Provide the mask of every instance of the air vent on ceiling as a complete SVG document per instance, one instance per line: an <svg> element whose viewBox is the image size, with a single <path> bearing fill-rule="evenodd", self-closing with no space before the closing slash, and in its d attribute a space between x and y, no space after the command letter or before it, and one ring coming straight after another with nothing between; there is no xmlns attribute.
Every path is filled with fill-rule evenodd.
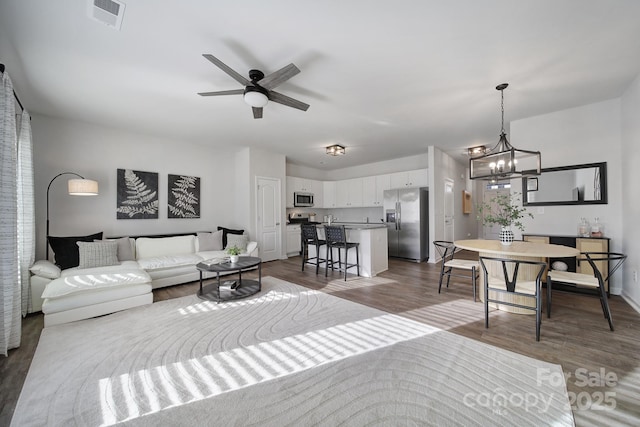
<svg viewBox="0 0 640 427"><path fill-rule="evenodd" d="M89 16L94 19L106 25L115 29L120 30L123 16L125 8L125 4L119 1L113 0L89 0Z"/></svg>

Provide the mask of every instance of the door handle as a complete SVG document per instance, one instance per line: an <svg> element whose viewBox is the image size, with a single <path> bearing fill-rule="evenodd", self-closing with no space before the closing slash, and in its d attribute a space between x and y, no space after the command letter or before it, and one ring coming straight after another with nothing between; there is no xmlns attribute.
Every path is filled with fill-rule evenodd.
<svg viewBox="0 0 640 427"><path fill-rule="evenodd" d="M280 224L278 221L275 225L279 226Z"/></svg>

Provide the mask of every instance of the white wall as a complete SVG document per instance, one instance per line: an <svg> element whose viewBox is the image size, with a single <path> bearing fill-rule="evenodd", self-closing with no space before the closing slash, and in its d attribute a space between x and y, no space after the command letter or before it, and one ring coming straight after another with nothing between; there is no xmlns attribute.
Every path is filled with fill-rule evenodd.
<svg viewBox="0 0 640 427"><path fill-rule="evenodd" d="M34 148L37 259L44 258L45 243L46 193L48 182L58 173L70 171L99 182L99 197L73 197L66 193L67 179L73 177L62 176L52 184L50 192L50 234L58 236L81 235L102 231L109 236L173 233L212 230L219 225L235 228L247 227L235 214L233 204L228 202L234 200L234 190L232 177L236 175L235 154L233 150L214 149L156 137L36 114L32 120ZM116 220L116 173L118 168L154 172L159 172L159 218L143 220ZM201 219L167 219L167 178L167 174L181 174L201 177Z"/></svg>
<svg viewBox="0 0 640 427"><path fill-rule="evenodd" d="M286 159L284 155L271 152L255 148L249 148L249 167L245 170L249 178L250 191L248 194L250 199L249 202L251 217L248 222L249 226L250 235L255 236L257 225L257 196L256 194L258 177L264 177L280 179L280 196L281 200L280 207L281 216L280 221L281 227L280 231L281 243L281 258L286 258L286 196Z"/></svg>
<svg viewBox="0 0 640 427"><path fill-rule="evenodd" d="M623 195L622 206L622 227L624 231L624 239L622 243L622 252L626 253L628 257L623 268L624 285L622 291L623 296L640 312L640 284L634 280L634 272L640 271L640 228L637 223L640 216L640 200L638 186L640 179L640 150L639 146L640 138L640 74L624 93L621 99L621 108L622 114L621 125L622 131L621 146L623 154L622 159L622 181L621 190Z"/></svg>
<svg viewBox="0 0 640 427"><path fill-rule="evenodd" d="M452 180L454 184L454 240L478 238L478 228L474 206L471 214L463 214L462 197L462 191L469 191L472 196L472 203L475 207L477 195L474 191L475 187L469 177L467 165L459 162L438 148L429 146L429 175L430 237L431 241L444 239L444 184L446 179ZM429 262L437 262L437 252L431 243Z"/></svg>
<svg viewBox="0 0 640 427"><path fill-rule="evenodd" d="M526 233L576 235L580 217L586 217L591 223L597 216L603 225L605 236L611 237L611 250L620 251L623 247L623 238L628 239L623 232L622 219L623 202L622 195L621 103L620 98L510 122L510 141L516 148L538 150L542 153L542 168L599 162L607 162L608 204L600 205L550 206L528 208L535 218L523 221ZM618 295L622 289L622 275L612 278L611 292ZM522 193L521 180L515 178L511 182L513 191Z"/></svg>

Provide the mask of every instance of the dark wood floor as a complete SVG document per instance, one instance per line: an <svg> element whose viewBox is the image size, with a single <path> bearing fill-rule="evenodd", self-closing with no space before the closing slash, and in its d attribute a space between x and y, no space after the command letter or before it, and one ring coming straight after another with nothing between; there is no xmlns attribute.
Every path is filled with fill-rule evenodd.
<svg viewBox="0 0 640 427"><path fill-rule="evenodd" d="M567 377L567 389L575 407L573 412L578 426L597 425L640 425L640 314L635 311L619 296L611 296L610 303L616 328L615 332L610 332L597 298L560 292L554 293L552 319L543 318L541 342L535 342L535 317L495 311L491 313L489 329L485 329L483 303L473 301L470 280L453 278L449 288L438 294L439 266L425 263L415 263L398 260L390 260L389 270L372 279L358 278L350 274L345 283L337 272L333 273L316 275L313 266L300 271L300 257L294 257L287 260L263 263L263 276L272 276L382 310L436 326L460 335L534 358L561 365ZM8 425L43 327L43 317L40 313L26 316L23 322L22 347L11 351L8 358L0 357L0 426ZM154 302L196 293L197 282L154 290ZM599 384L604 379L610 380L608 385Z"/></svg>

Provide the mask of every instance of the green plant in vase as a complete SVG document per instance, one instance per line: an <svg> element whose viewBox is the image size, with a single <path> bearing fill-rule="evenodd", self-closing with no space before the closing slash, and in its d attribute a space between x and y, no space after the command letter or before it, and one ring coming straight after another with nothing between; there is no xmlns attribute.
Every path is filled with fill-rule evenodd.
<svg viewBox="0 0 640 427"><path fill-rule="evenodd" d="M493 197L487 202L477 205L478 219L482 221L483 225L489 224L494 225L496 224L501 226L500 238L501 244L510 245L513 240L513 233L510 227L515 227L524 232L524 225L521 220L527 216L533 219L533 215L527 209L520 204L520 193L515 192L513 193L500 193Z"/></svg>
<svg viewBox="0 0 640 427"><path fill-rule="evenodd" d="M239 254L241 253L241 249L234 245L235 246L228 247L226 250L227 254L231 255L230 256L230 262L233 263L237 262L239 258Z"/></svg>

